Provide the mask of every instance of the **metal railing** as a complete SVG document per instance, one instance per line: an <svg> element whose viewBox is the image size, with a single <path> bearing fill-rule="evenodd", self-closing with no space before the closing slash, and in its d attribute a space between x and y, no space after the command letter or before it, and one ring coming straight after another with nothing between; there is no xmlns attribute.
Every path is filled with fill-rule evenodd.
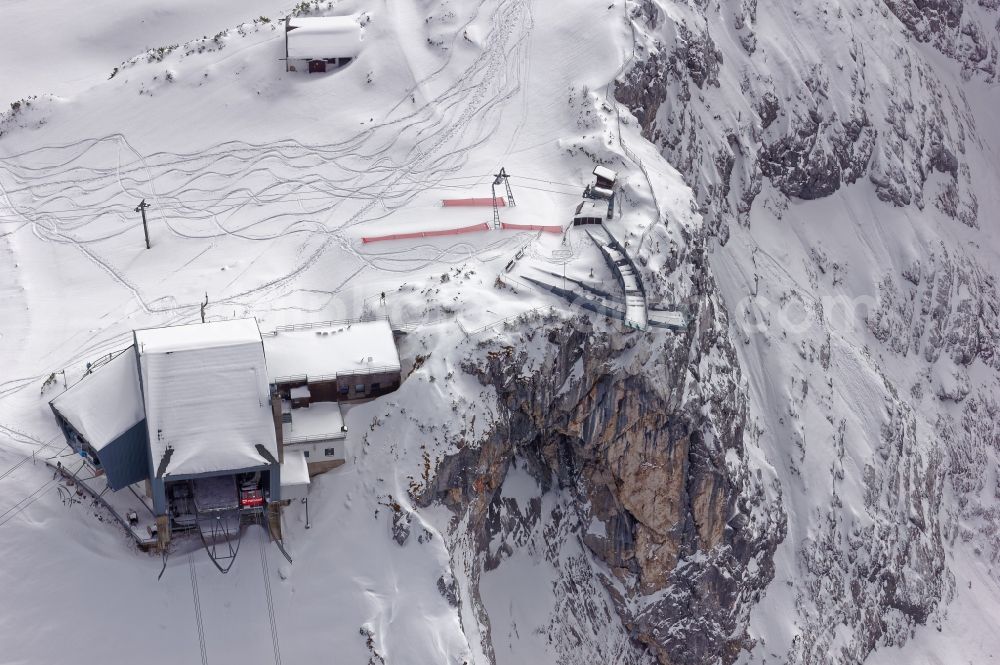
<svg viewBox="0 0 1000 665"><path fill-rule="evenodd" d="M506 317L502 319L488 323L475 329L467 329L459 320L459 324L465 335L473 335L478 334L492 328L519 320L529 318L531 314L545 310L551 310L554 308L550 305L541 305L512 316Z"/></svg>
<svg viewBox="0 0 1000 665"><path fill-rule="evenodd" d="M312 443L324 441L329 441L335 439L341 439L345 438L347 433L341 430L336 430L328 433L295 437L294 436L287 439L283 439L283 445L289 445L307 443Z"/></svg>
<svg viewBox="0 0 1000 665"><path fill-rule="evenodd" d="M267 336L271 337L275 336L280 332L288 332L308 330L319 328L325 328L377 321L388 321L391 329L392 323L388 315L373 315L368 317L353 319L346 319L284 325L275 327L274 331L266 332L261 332L261 336Z"/></svg>
<svg viewBox="0 0 1000 665"><path fill-rule="evenodd" d="M106 510L110 513L114 520L135 540L137 545L141 548L147 547L151 539L143 538L132 526L103 496L80 479L78 474L87 464L85 460L76 472L71 471L65 466L57 465L46 459L45 464L64 478L73 480L76 486L88 494Z"/></svg>
<svg viewBox="0 0 1000 665"><path fill-rule="evenodd" d="M373 366L324 375L312 375L302 374L277 377L271 381L275 384L282 384L302 382L310 383L337 381L342 377L345 378L355 376L366 376L374 374L387 373L397 373L401 371L400 366Z"/></svg>

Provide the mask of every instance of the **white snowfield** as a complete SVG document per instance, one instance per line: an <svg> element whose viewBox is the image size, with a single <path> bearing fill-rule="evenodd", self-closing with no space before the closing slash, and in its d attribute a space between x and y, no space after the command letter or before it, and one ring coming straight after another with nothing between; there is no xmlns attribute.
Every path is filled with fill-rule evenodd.
<svg viewBox="0 0 1000 665"><path fill-rule="evenodd" d="M53 403L72 426L98 451L137 424L145 417L134 348L129 347L101 366L54 399Z"/></svg>
<svg viewBox="0 0 1000 665"><path fill-rule="evenodd" d="M249 468L271 463L256 448L261 444L275 460L278 454L263 347L256 322L252 318L136 331L135 338L139 350L143 393L153 467L159 473L162 458L171 450L163 476L170 476Z"/></svg>
<svg viewBox="0 0 1000 665"><path fill-rule="evenodd" d="M356 16L333 16L331 17L299 17L290 19L288 23L288 58L295 59L355 58L362 50L362 29Z"/></svg>

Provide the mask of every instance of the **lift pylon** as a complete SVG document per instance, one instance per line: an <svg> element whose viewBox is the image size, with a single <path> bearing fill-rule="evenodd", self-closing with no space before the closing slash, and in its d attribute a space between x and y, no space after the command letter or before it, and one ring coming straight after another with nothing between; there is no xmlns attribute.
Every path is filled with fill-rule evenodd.
<svg viewBox="0 0 1000 665"><path fill-rule="evenodd" d="M496 187L502 183L505 185L506 193L506 202L508 207L515 207L516 205L509 182L509 175L503 166L495 176L491 186L494 217L494 228L500 229L500 221L496 193Z"/></svg>

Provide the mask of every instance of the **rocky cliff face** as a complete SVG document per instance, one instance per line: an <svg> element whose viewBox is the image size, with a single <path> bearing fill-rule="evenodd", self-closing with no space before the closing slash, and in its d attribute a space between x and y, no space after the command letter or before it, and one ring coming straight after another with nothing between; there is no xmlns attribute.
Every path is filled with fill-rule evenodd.
<svg viewBox="0 0 1000 665"><path fill-rule="evenodd" d="M784 535L784 516L766 493L760 472L752 472L743 441L747 404L734 354L726 334L725 314L711 296L702 295L702 308L686 333L621 333L585 316L566 322L552 321L518 335L515 344L485 343L465 360L464 368L497 393L498 418L481 443L444 460L423 497L424 504L441 500L452 509L473 542L469 596L477 603L479 575L499 567L520 548L538 548L557 562L568 541L578 539L599 564L597 573L586 578L590 591L574 587L556 592L567 596L570 617L552 629L557 636L569 625L603 623L592 589L601 587L632 645L614 655L617 662L640 661L650 652L663 664L730 662L748 643L745 627L749 610L773 576L772 554ZM503 497L503 480L520 459L545 493L559 497L550 513ZM566 658L581 658L580 646L565 646Z"/></svg>
<svg viewBox="0 0 1000 665"><path fill-rule="evenodd" d="M978 206L965 156L966 137L975 124L963 96L955 92L912 46L890 44L881 36L895 28L897 18L915 39L929 42L961 63L963 76L991 81L996 78L997 16L993 3L931 2L887 2L885 6L847 3L832 9L816 2L796 7L789 18L776 10L759 18L758 3L661 3L645 0L631 11L639 26L639 62L622 77L615 96L632 110L647 136L688 180L711 227L724 241L731 220L746 220L765 178L786 197L810 200L827 196L867 175L881 200L902 206L931 204L971 227L978 223ZM775 32L775 21L797 47L788 50ZM947 176L927 188L934 172Z"/></svg>
<svg viewBox="0 0 1000 665"><path fill-rule="evenodd" d="M984 104L969 101L997 78L998 3L957 0L774 4L751 1L720 3L645 0L629 8L637 36L637 63L620 78L616 93L669 163L683 174L718 245L710 267L727 275L721 287L731 308L740 364L754 368L747 431L759 436L779 479L789 517L787 549L778 553L790 573L771 587L754 636L762 636L747 662L861 663L880 647L901 646L926 624L946 633L949 606L966 584L951 562L964 547L975 557L995 557L997 517L989 471L1000 451L996 422L998 364L996 241L984 230L983 197L994 200L995 164L990 156L996 133L984 128ZM840 297L858 309L845 327L831 324L831 301ZM803 325L778 324L790 306L805 314ZM793 626L787 634L772 627L787 616Z"/></svg>
<svg viewBox="0 0 1000 665"><path fill-rule="evenodd" d="M644 1L626 4L627 29L635 34L635 58L619 78L614 96L695 194L696 222L672 220L679 208L664 208L674 234L631 235L651 295L690 307L691 323L682 333L622 333L597 317L543 318L463 352L462 369L477 379L492 416L484 431L430 468L418 496L422 506L445 504L452 512L449 543L457 579L440 581L442 593L462 606L487 656L521 638L495 601L497 581L529 559L550 565L552 606L542 639L566 662L859 664L884 647L903 647L926 625L947 633L950 609L974 585L953 563L959 555L995 559L1000 548L995 467L1000 461L996 395L1000 387L1000 312L991 235L984 235L981 200L998 201L989 187L991 134L980 132L982 109L966 97L967 86L995 79L994 3L777 4ZM536 492L520 487L527 474Z"/></svg>

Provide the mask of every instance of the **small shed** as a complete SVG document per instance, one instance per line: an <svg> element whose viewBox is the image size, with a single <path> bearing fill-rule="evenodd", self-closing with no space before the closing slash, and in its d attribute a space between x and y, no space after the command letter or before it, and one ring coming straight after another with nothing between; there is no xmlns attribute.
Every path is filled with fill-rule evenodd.
<svg viewBox="0 0 1000 665"><path fill-rule="evenodd" d="M351 321L285 326L263 335L269 378L283 398L292 399L291 389L307 385L310 393L310 404L327 401L349 401L377 397L398 389L401 383L401 367L393 333L387 318L369 321Z"/></svg>
<svg viewBox="0 0 1000 665"><path fill-rule="evenodd" d="M604 166L598 166L593 170L593 174L596 178L596 187L605 190L613 190L617 177L618 173Z"/></svg>
<svg viewBox="0 0 1000 665"><path fill-rule="evenodd" d="M362 45L362 28L356 16L336 16L332 17L290 17L285 21L286 63L286 71L295 71L300 67L311 73L326 72L328 65L341 66L350 62L360 54Z"/></svg>

